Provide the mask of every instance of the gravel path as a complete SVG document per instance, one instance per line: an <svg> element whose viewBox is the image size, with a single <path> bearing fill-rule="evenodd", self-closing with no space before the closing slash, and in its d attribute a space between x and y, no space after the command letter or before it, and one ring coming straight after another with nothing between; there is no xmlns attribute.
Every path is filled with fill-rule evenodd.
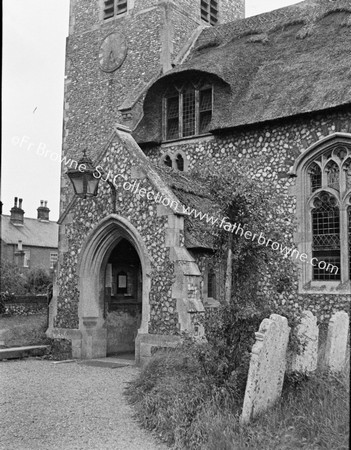
<svg viewBox="0 0 351 450"><path fill-rule="evenodd" d="M137 375L138 369L130 366L114 369L103 367L92 367L74 363L53 365L50 361L28 360L0 362L0 450L71 450L75 449L122 450L167 450L165 446L158 444L149 433L141 429L132 417L133 411L124 398L123 391L127 382Z"/></svg>

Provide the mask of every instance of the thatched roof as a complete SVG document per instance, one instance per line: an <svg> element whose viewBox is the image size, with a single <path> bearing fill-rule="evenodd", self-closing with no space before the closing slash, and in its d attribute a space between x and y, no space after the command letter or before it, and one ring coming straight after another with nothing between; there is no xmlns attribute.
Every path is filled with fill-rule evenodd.
<svg viewBox="0 0 351 450"><path fill-rule="evenodd" d="M195 210L203 214L207 213L209 217L220 218L219 213L220 209L211 196L206 186L197 179L187 173L177 171L158 164L157 170L164 181L172 190L184 207L190 209L187 211ZM185 246L190 249L203 249L212 250L214 247L214 237L217 227L208 223L206 219L195 218L193 214L189 215L185 214L184 218Z"/></svg>
<svg viewBox="0 0 351 450"><path fill-rule="evenodd" d="M200 35L193 49L184 63L178 66L161 78L151 87L150 92L154 92L164 85L181 76L191 76L194 72L206 74L222 80L228 87L227 94L219 98L215 107L210 131L259 123L327 109L351 103L351 0L306 0L298 4L260 15L218 26L206 28ZM153 95L146 98L144 106L145 116L136 132L139 142L157 141L161 139L160 130L155 122L146 117L147 103L157 98Z"/></svg>

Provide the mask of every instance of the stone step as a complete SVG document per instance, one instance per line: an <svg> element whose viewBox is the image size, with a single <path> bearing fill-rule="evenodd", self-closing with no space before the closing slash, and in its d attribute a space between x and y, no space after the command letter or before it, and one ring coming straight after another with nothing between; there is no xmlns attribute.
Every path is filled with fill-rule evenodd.
<svg viewBox="0 0 351 450"><path fill-rule="evenodd" d="M82 360L78 362L79 364L96 367L102 367L115 369L116 368L120 368L128 366L132 366L136 365L134 360L120 358L118 357L105 357L107 358L102 358L87 360Z"/></svg>
<svg viewBox="0 0 351 450"><path fill-rule="evenodd" d="M4 348L0 349L0 360L13 359L23 358L31 356L43 356L51 346L47 345L38 345L36 346L15 347L9 348Z"/></svg>

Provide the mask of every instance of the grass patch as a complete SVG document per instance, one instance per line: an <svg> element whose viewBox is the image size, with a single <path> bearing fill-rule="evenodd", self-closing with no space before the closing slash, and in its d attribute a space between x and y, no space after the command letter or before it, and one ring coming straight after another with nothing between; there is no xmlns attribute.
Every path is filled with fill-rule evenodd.
<svg viewBox="0 0 351 450"><path fill-rule="evenodd" d="M37 345L46 345L48 340L45 334L47 327L47 314L34 314L36 315L22 316L6 316L0 317L0 330L7 330L4 335L5 342L7 347Z"/></svg>
<svg viewBox="0 0 351 450"><path fill-rule="evenodd" d="M212 374L207 374L201 362L189 355L189 348L180 348L173 350L159 351L142 371L138 379L132 382L127 389L127 395L131 403L135 405L137 417L143 426L157 433L164 441L175 449L228 450L253 449L349 449L349 394L348 367L343 374L332 375L319 370L316 374L309 377L294 374L286 375L282 397L274 407L246 426L240 426L239 421L243 397L240 381L237 373L232 374L232 380L220 384Z"/></svg>
<svg viewBox="0 0 351 450"><path fill-rule="evenodd" d="M47 314L35 314L37 315L21 316L6 316L0 317L0 330L8 330L2 335L7 347L11 347L37 345L49 345L50 347L48 353L44 357L45 359L56 360L66 360L72 358L72 346L70 340L48 338L45 333L47 328Z"/></svg>

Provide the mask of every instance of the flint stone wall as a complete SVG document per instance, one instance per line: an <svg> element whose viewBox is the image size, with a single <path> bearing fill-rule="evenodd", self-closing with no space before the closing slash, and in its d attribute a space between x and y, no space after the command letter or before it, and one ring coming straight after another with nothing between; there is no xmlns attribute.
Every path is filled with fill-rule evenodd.
<svg viewBox="0 0 351 450"><path fill-rule="evenodd" d="M123 188L124 181L140 183L140 189L145 188L147 192L156 191L148 179L138 179L132 170L133 166L137 167L139 163L137 159L127 152L121 142L117 139L110 146L104 157L99 162L102 168L110 174L111 182L115 175L121 175L126 178L120 177L116 179L117 193L115 213L122 216L130 222L139 232L150 256L152 273L152 280L149 301L151 310L150 315L149 332L156 334L178 334L178 314L176 308L176 301L172 296L172 287L174 275L174 264L170 259L170 249L166 245L167 217L160 212L160 204L132 192ZM66 328L77 329L79 325L78 312L79 296L77 266L79 255L84 242L89 234L103 218L113 213L111 189L107 182L100 181L98 196L93 200L78 199L70 214L60 228L60 258L59 265L57 309L54 325L57 328Z"/></svg>
<svg viewBox="0 0 351 450"><path fill-rule="evenodd" d="M341 108L338 110L275 122L267 125L251 126L231 131L225 129L218 134L174 142L165 143L161 145L145 148L144 151L153 162L159 162L166 153L175 155L180 151L186 156L189 171L202 164L212 164L219 167L222 163L224 158L232 156L234 160L255 162L252 171L249 175L254 179L274 183L279 193L283 195L285 199L281 207L284 212L282 218L290 224L290 229L287 233L286 237L292 248L296 247L295 243L299 238L296 233L297 228L296 219L296 198L295 179L289 176L289 172L298 156L314 143L336 132L346 132L351 133L351 115L350 108ZM270 299L274 306L283 306L288 312L300 313L304 310L309 310L322 322L327 322L334 312L342 310L350 312L351 291L340 291L329 292L325 285L317 289L307 285L300 291L298 284L299 271L304 263L292 258L296 263L296 269L290 285L283 286L282 292L278 295L273 292L271 282L268 278L262 278L259 289L263 300ZM271 261L270 265L279 264L280 253L277 251L277 262Z"/></svg>

